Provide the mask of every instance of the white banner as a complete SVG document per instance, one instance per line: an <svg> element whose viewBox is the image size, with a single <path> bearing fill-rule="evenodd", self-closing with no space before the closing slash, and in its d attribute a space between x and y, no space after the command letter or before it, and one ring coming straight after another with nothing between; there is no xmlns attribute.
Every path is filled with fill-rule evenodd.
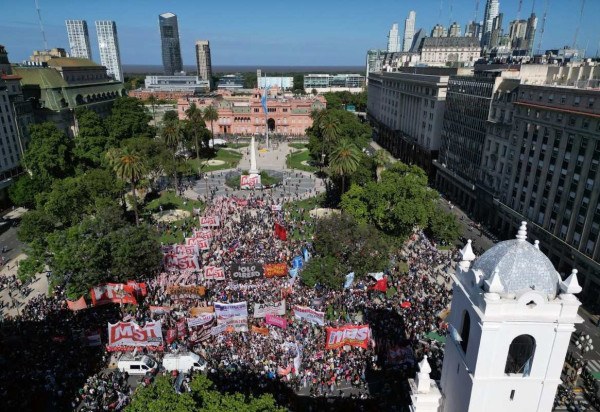
<svg viewBox="0 0 600 412"><path fill-rule="evenodd" d="M122 347L138 347L159 346L163 346L163 340L161 326L161 321L155 322L147 322L144 327L141 327L134 322L119 322L115 324L108 323L108 350L121 350Z"/></svg>
<svg viewBox="0 0 600 412"><path fill-rule="evenodd" d="M198 261L197 255L185 255L165 254L163 260L164 268L169 271L181 271L185 270L198 271L200 268Z"/></svg>
<svg viewBox="0 0 600 412"><path fill-rule="evenodd" d="M175 255L197 255L198 253L198 249L197 245L194 244L190 245L183 245L177 244L173 247Z"/></svg>
<svg viewBox="0 0 600 412"><path fill-rule="evenodd" d="M324 320L325 312L319 312L310 308L302 306L294 306L294 314L295 318L305 320L311 323L316 324L322 326L324 325Z"/></svg>
<svg viewBox="0 0 600 412"><path fill-rule="evenodd" d="M214 303L215 313L218 325L224 325L233 326L236 331L248 331L247 320L248 319L247 302L242 302L228 304Z"/></svg>
<svg viewBox="0 0 600 412"><path fill-rule="evenodd" d="M193 318L187 318L187 320L188 328L192 328L204 325L205 324L209 323L214 319L214 315L212 314L204 314Z"/></svg>
<svg viewBox="0 0 600 412"><path fill-rule="evenodd" d="M221 224L220 223L219 217L215 216L208 216L204 217L200 217L200 226L203 227L217 227Z"/></svg>
<svg viewBox="0 0 600 412"><path fill-rule="evenodd" d="M254 318L264 318L267 314L276 315L285 315L286 307L285 299L281 301L272 303L256 303L254 306L254 315L253 313Z"/></svg>
<svg viewBox="0 0 600 412"><path fill-rule="evenodd" d="M206 266L204 269L204 279L209 280L225 280L225 276L223 267L210 266Z"/></svg>
<svg viewBox="0 0 600 412"><path fill-rule="evenodd" d="M222 325L219 325L212 328L211 329L211 335L215 336L220 334L226 331L228 327L227 323Z"/></svg>

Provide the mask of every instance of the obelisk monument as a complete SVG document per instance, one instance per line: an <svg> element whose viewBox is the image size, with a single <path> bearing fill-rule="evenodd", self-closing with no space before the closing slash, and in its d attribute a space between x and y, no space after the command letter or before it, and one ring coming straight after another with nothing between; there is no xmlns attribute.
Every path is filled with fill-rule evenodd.
<svg viewBox="0 0 600 412"><path fill-rule="evenodd" d="M256 162L255 145L255 140L254 136L251 137L250 150L250 167L249 174L252 175L258 175L259 173Z"/></svg>

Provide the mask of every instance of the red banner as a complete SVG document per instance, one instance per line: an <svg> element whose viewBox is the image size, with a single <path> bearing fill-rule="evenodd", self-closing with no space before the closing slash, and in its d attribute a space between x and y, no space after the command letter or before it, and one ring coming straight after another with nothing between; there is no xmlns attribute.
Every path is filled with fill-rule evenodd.
<svg viewBox="0 0 600 412"><path fill-rule="evenodd" d="M204 279L207 280L225 280L225 276L223 267L210 266L206 266L204 269Z"/></svg>
<svg viewBox="0 0 600 412"><path fill-rule="evenodd" d="M166 339L167 344L170 344L176 340L177 336L177 330L175 329L168 329L166 335Z"/></svg>
<svg viewBox="0 0 600 412"><path fill-rule="evenodd" d="M66 300L68 308L73 311L77 311L79 310L86 309L87 305L85 300L83 296L82 296L76 301L74 301Z"/></svg>
<svg viewBox="0 0 600 412"><path fill-rule="evenodd" d="M271 325L279 327L283 329L287 329L287 322L285 318L279 316L268 314L267 314L265 318L265 323Z"/></svg>
<svg viewBox="0 0 600 412"><path fill-rule="evenodd" d="M180 245L181 244L174 245L173 249L173 253L177 255L197 255L198 253L198 248L197 244L193 243L192 244Z"/></svg>
<svg viewBox="0 0 600 412"><path fill-rule="evenodd" d="M281 277L286 276L288 272L288 269L287 264L283 263L272 263L270 264L264 264L263 267L265 277L270 278L275 277L273 276Z"/></svg>
<svg viewBox="0 0 600 412"><path fill-rule="evenodd" d="M174 271L177 270L186 270L197 271L200 269L197 256L191 255L185 255L165 254L163 259L163 263L166 270Z"/></svg>
<svg viewBox="0 0 600 412"><path fill-rule="evenodd" d="M107 283L109 284L100 285L95 287L90 290L90 293L93 305L96 306L110 303L137 304L134 294L134 289L131 285L121 284Z"/></svg>
<svg viewBox="0 0 600 412"><path fill-rule="evenodd" d="M187 336L187 326L185 318L182 318L177 324L177 329L178 337L182 338L186 336Z"/></svg>
<svg viewBox="0 0 600 412"><path fill-rule="evenodd" d="M360 325L356 326L352 325L347 325L337 328L327 327L326 330L327 335L326 346L325 344L326 349L335 349L347 345L361 347L367 350L370 336L370 330L368 325Z"/></svg>
<svg viewBox="0 0 600 412"><path fill-rule="evenodd" d="M274 232L274 236L279 239L283 241L286 241L287 239L287 232L285 228L281 224L277 223L275 223Z"/></svg>
<svg viewBox="0 0 600 412"><path fill-rule="evenodd" d="M132 350L137 347L146 347L150 349L158 349L162 348L163 342L161 326L161 322L147 322L144 327L141 327L134 322L119 322L115 324L108 324L108 338L109 340L107 350L111 351Z"/></svg>
<svg viewBox="0 0 600 412"><path fill-rule="evenodd" d="M194 230L193 234L193 238L204 240L210 240L213 238L212 231L209 229L203 229L201 230Z"/></svg>
<svg viewBox="0 0 600 412"><path fill-rule="evenodd" d="M144 297L147 295L147 287L146 283L139 283L135 281L127 281L127 285L132 287L136 295Z"/></svg>

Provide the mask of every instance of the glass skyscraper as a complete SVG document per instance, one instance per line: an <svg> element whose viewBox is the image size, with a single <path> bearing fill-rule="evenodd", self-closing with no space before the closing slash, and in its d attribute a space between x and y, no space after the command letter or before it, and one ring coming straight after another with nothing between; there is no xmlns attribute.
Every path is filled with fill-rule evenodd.
<svg viewBox="0 0 600 412"><path fill-rule="evenodd" d="M66 24L70 49L71 58L72 57L92 59L87 22L84 20L66 20Z"/></svg>
<svg viewBox="0 0 600 412"><path fill-rule="evenodd" d="M169 12L159 15L159 21L161 41L162 51L162 58L165 75L172 75L182 71L183 67L180 46L177 16L174 14Z"/></svg>
<svg viewBox="0 0 600 412"><path fill-rule="evenodd" d="M108 74L118 81L123 81L123 75L120 57L116 25L114 21L110 21L95 21L96 26L100 55L101 64L107 68Z"/></svg>

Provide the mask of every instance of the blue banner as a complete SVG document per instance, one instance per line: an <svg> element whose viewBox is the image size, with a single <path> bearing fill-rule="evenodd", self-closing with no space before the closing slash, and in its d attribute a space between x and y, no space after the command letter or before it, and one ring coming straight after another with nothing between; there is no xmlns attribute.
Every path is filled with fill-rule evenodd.
<svg viewBox="0 0 600 412"><path fill-rule="evenodd" d="M297 256L293 258L292 263L292 267L295 268L301 269L303 266L303 260L302 256Z"/></svg>

